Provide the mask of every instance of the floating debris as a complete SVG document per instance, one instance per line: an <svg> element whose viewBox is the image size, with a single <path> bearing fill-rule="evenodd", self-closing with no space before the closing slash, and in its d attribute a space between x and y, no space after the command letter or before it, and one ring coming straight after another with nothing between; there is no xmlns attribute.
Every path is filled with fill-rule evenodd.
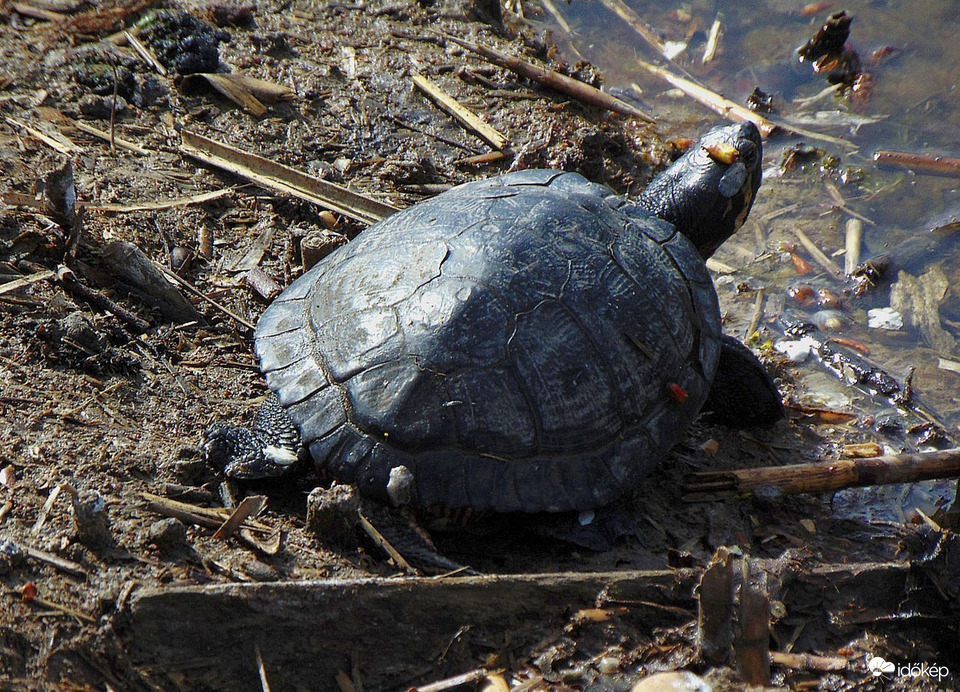
<svg viewBox="0 0 960 692"><path fill-rule="evenodd" d="M862 72L860 59L855 50L846 44L850 34L850 27L853 18L844 11L831 14L815 36L797 50L801 62L811 62L816 73L826 73L828 81L833 84L839 83L849 87L853 85Z"/></svg>
<svg viewBox="0 0 960 692"><path fill-rule="evenodd" d="M903 325L903 321L902 317L898 311L891 307L884 307L882 308L875 308L868 310L868 327L872 328L889 330L894 331L902 329Z"/></svg>
<svg viewBox="0 0 960 692"><path fill-rule="evenodd" d="M815 351L819 344L817 340L807 336L794 340L785 340L777 342L774 346L775 350L783 355L788 360L793 363L801 363L807 360L811 354Z"/></svg>

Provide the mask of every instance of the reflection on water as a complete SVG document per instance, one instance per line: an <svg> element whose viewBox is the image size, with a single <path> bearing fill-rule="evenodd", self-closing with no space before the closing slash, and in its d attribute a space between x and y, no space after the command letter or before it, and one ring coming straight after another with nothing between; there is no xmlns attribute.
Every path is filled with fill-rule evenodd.
<svg viewBox="0 0 960 692"><path fill-rule="evenodd" d="M743 105L755 88L772 97L774 119L807 134L774 135L766 144L764 185L749 223L715 257L734 271L717 279L728 331L743 338L756 314L757 294L762 288L759 342L783 339L775 318L783 311L800 320L821 321L821 336L850 340L873 363L902 381L913 370L912 383L920 413L894 412L895 424L882 432L868 423L879 416L889 420L890 403L824 374L813 358L797 366L799 386L794 401L807 405L855 412L861 424L834 432L837 444L875 439L892 451L915 449L921 442L909 428L927 416L944 425L951 446L960 444L960 241L960 179L877 168L872 155L880 148L960 157L960 97L955 76L960 73L960 16L953 3L919 0L802 3L797 1L657 3L632 0L627 3L675 57L672 69ZM570 32L547 11L540 17L572 63L581 55L606 75L605 88L656 114L660 133L695 136L720 118L638 66L638 60L666 64L627 23L599 1L555 4ZM830 14L842 10L853 17L849 43L868 77L858 98L827 92L828 80L797 59L797 48L807 42ZM840 493L834 502L838 512L898 520L920 507L929 514L952 492L952 482ZM849 220L862 221L862 258L886 254L887 277L856 296L853 282L827 269L831 261L843 267ZM868 310L893 307L906 324L897 330L868 327ZM717 52L709 63L702 60L712 26L719 17L721 29ZM822 295L824 291L840 299L825 306L797 296ZM826 262L803 244L798 230L824 253Z"/></svg>

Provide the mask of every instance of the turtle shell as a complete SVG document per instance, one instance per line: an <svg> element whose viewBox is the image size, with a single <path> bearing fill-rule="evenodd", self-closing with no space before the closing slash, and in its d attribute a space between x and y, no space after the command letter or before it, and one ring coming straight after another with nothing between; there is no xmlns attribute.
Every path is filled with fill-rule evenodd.
<svg viewBox="0 0 960 692"><path fill-rule="evenodd" d="M418 505L533 512L589 509L607 503L632 488L665 457L706 399L719 354L720 318L716 294L706 269L694 246L672 226L576 173L525 171L463 185L385 219L305 273L272 303L258 323L254 344L269 385L298 428L316 463L342 482L353 483L365 494L384 498L391 469L403 464L413 473L412 502Z"/></svg>

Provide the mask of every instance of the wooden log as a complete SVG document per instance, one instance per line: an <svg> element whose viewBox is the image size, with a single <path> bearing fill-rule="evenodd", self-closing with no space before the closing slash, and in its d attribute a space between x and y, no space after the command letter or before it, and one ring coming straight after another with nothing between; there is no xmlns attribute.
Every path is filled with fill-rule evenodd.
<svg viewBox="0 0 960 692"><path fill-rule="evenodd" d="M846 488L960 477L960 448L945 450L912 454L892 455L770 467L765 467L690 474L686 479L684 499L688 501L716 500L731 495L748 495L760 486L774 486L786 494L830 492Z"/></svg>
<svg viewBox="0 0 960 692"><path fill-rule="evenodd" d="M258 645L273 689L336 689L337 672L351 670L352 661L359 661L365 689L403 688L480 667L490 651L517 652L540 641L547 632L559 633L573 612L613 601L651 601L685 607L693 614L696 573L690 569L601 573L461 577L442 579L418 578L306 581L151 589L140 592L131 600L131 617L122 637L134 663L158 675L185 673L208 689L260 690L255 650Z"/></svg>

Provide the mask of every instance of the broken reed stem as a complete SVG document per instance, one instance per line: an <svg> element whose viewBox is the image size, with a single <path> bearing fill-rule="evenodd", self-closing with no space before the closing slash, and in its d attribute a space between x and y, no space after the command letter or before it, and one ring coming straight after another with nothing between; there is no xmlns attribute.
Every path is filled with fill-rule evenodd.
<svg viewBox="0 0 960 692"><path fill-rule="evenodd" d="M874 155L874 160L878 166L906 169L919 173L952 177L960 177L960 158L955 157L931 155L927 154L892 150L877 150Z"/></svg>
<svg viewBox="0 0 960 692"><path fill-rule="evenodd" d="M412 79L415 86L423 92L442 110L450 115L465 128L486 142L495 150L501 150L506 146L507 140L505 136L486 123L475 113L461 104L457 100L427 78L419 74L413 74Z"/></svg>
<svg viewBox="0 0 960 692"><path fill-rule="evenodd" d="M825 672L846 670L849 663L847 659L839 657L830 657L804 653L800 654L771 651L770 656L771 663L784 667L793 669L821 671Z"/></svg>
<svg viewBox="0 0 960 692"><path fill-rule="evenodd" d="M837 277L844 275L838 264L831 259L799 228L793 228L794 232L800 242L816 262L829 273Z"/></svg>
<svg viewBox="0 0 960 692"><path fill-rule="evenodd" d="M780 127L770 120L690 80L675 74L659 66L638 59L638 65L684 92L687 95L723 116L734 121L752 121L766 138Z"/></svg>
<svg viewBox="0 0 960 692"><path fill-rule="evenodd" d="M410 565L409 563L379 531L374 526L363 514L358 514L360 525L362 529L372 541L389 555L400 568L411 574L416 574L417 570Z"/></svg>
<svg viewBox="0 0 960 692"><path fill-rule="evenodd" d="M661 56L668 57L665 46L655 31L648 26L642 20L634 11L621 0L601 0L601 2L607 9L615 14L631 27L648 45Z"/></svg>
<svg viewBox="0 0 960 692"><path fill-rule="evenodd" d="M685 501L715 500L731 494L746 495L763 486L773 486L786 494L833 492L840 489L960 477L960 447L941 451L850 459L773 467L765 467L689 474L685 480Z"/></svg>
<svg viewBox="0 0 960 692"><path fill-rule="evenodd" d="M844 259L845 263L844 270L846 275L849 276L853 274L860 262L862 236L863 230L863 224L861 220L855 218L847 219L845 226L845 255Z"/></svg>
<svg viewBox="0 0 960 692"><path fill-rule="evenodd" d="M641 110L588 84L559 73L483 45L470 42L444 34L444 38L481 56L489 62L509 70L521 76L551 88L579 101L629 116L638 118L649 123L655 123L653 118Z"/></svg>

